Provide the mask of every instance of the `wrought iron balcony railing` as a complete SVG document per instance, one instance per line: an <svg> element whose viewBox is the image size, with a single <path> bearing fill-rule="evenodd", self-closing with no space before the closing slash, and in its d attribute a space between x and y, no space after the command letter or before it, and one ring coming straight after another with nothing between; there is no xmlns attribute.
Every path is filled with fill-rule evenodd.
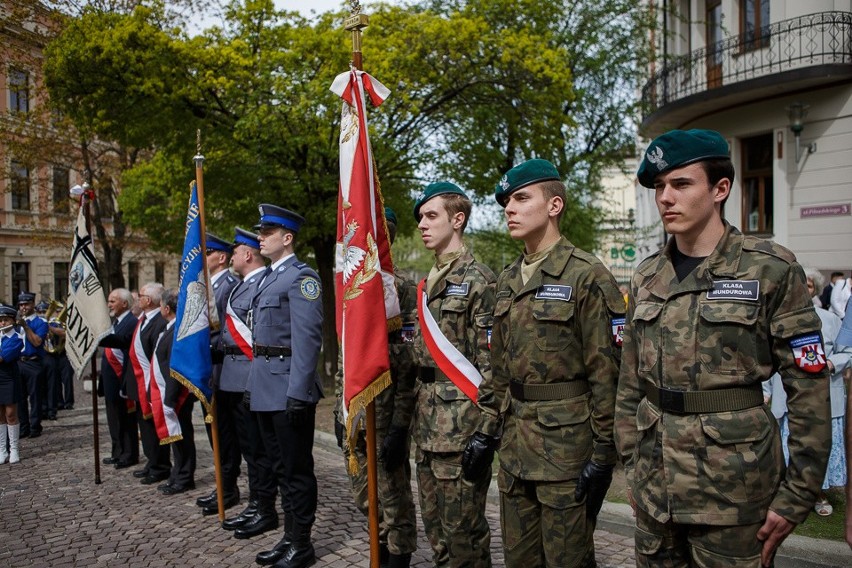
<svg viewBox="0 0 852 568"><path fill-rule="evenodd" d="M654 74L642 89L644 119L665 105L690 96L723 86L794 70L823 65L852 63L852 12L831 11L819 13L778 22L747 34L736 35L683 56L674 56L664 63L662 70Z"/></svg>

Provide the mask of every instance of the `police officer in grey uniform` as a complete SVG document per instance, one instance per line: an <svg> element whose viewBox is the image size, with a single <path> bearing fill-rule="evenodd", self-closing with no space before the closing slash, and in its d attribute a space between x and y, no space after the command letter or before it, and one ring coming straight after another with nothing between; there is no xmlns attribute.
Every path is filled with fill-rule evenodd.
<svg viewBox="0 0 852 568"><path fill-rule="evenodd" d="M265 450L277 464L278 485L282 488L282 502L288 526L282 541L275 547L283 552L274 566L281 568L294 568L312 565L316 559L310 536L317 506L317 487L312 452L316 405L322 394L320 379L316 370L321 346L323 317L319 277L313 269L297 259L294 253L294 240L305 219L294 212L270 204L260 204L260 222L254 229L259 231L261 254L273 262L259 282L252 300L251 314L253 346L253 357L246 389L250 400L250 409L256 414Z"/></svg>
<svg viewBox="0 0 852 568"><path fill-rule="evenodd" d="M206 248L207 264L219 322L219 328L211 332L210 343L213 355L213 364L210 383L213 390L217 390L222 367L222 358L219 346L222 324L224 320L226 304L231 292L240 281L229 270L232 251L231 243L209 232L206 235ZM217 413L217 424L220 443L220 457L224 495L223 500L225 509L238 505L240 497L237 485L237 479L240 473L241 456L236 439L237 435L233 424L221 418L222 413ZM215 489L208 495L197 499L196 504L201 507L204 515L218 514L217 494ZM208 423L206 429L212 448L211 429Z"/></svg>

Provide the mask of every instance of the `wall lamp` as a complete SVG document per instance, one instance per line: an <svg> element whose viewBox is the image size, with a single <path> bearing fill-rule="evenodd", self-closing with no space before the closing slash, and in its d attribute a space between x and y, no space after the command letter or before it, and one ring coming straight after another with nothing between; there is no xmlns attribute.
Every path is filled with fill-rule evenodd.
<svg viewBox="0 0 852 568"><path fill-rule="evenodd" d="M804 154L800 139L804 126L803 121L807 114L807 110L809 106L797 101L792 103L787 107L790 130L794 133L796 148L795 155L795 159L797 166ZM816 143L811 143L806 146L808 155L816 152L817 148Z"/></svg>

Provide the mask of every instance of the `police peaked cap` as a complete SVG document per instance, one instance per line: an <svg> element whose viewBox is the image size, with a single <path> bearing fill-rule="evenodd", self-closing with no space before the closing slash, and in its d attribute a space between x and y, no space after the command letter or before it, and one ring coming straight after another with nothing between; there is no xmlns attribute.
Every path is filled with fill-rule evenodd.
<svg viewBox="0 0 852 568"><path fill-rule="evenodd" d="M18 303L34 303L36 295L30 292L21 292L18 296Z"/></svg>
<svg viewBox="0 0 852 568"><path fill-rule="evenodd" d="M530 159L514 167L505 173L495 188L495 199L504 208L510 194L524 187L537 183L547 181L562 181L559 173L555 166L549 161L542 159Z"/></svg>
<svg viewBox="0 0 852 568"><path fill-rule="evenodd" d="M676 130L670 131L654 139L648 147L637 173L638 180L643 187L653 188L655 178L659 175L674 169L705 160L729 158L729 148L726 140L717 131L700 129L693 129L688 131Z"/></svg>
<svg viewBox="0 0 852 568"><path fill-rule="evenodd" d="M293 232L298 232L305 221L303 217L294 212L281 207L270 204L259 204L260 220L258 224L253 227L254 230L258 231L264 228L282 227Z"/></svg>
<svg viewBox="0 0 852 568"><path fill-rule="evenodd" d="M449 182L435 182L427 186L415 202L414 211L415 220L419 221L421 217L419 213L421 206L433 198L441 195L456 194L467 198L465 192L458 186Z"/></svg>
<svg viewBox="0 0 852 568"><path fill-rule="evenodd" d="M43 301L36 304L35 309L37 311L42 312L47 311L48 307L49 309L49 303Z"/></svg>
<svg viewBox="0 0 852 568"><path fill-rule="evenodd" d="M17 310L13 307L5 305L0 304L0 317L7 317L15 319L17 318Z"/></svg>
<svg viewBox="0 0 852 568"><path fill-rule="evenodd" d="M212 250L230 253L232 252L232 245L223 239L211 233L207 232L206 235L206 246L207 250Z"/></svg>
<svg viewBox="0 0 852 568"><path fill-rule="evenodd" d="M235 228L234 246L243 245L259 250L260 247L258 235L254 233L238 227Z"/></svg>

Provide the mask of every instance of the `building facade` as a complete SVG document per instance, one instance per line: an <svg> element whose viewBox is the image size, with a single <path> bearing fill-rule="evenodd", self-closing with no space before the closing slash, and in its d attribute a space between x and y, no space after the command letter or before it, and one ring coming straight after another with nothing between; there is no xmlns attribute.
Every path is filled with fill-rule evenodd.
<svg viewBox="0 0 852 568"><path fill-rule="evenodd" d="M73 135L58 131L62 120L46 108L47 100L41 77L41 53L52 25L51 14L33 2L14 2L0 2L0 148L0 295L0 301L14 304L19 291L31 291L37 293L37 300L64 299L67 293L70 251L78 204L70 198L70 187L85 182L85 171ZM174 287L178 281L179 262L176 256L152 251L143 233L127 229L129 233L111 245L121 247L123 259L121 269L126 287L134 290L146 282L155 280ZM115 235L115 186L108 186L99 198L99 217L94 222L110 237ZM103 243L93 234L97 256L103 262ZM109 288L102 264L101 277Z"/></svg>
<svg viewBox="0 0 852 568"><path fill-rule="evenodd" d="M724 207L725 218L744 232L770 238L793 250L801 263L826 272L852 269L852 55L852 0L653 0L649 2L659 21L658 31L651 39L657 53L641 95L644 109L640 130L645 142L670 129L710 128L720 131L729 141L737 174L731 195ZM655 250L666 237L650 224L657 219L653 197L637 194L637 224L649 223L645 246Z"/></svg>

